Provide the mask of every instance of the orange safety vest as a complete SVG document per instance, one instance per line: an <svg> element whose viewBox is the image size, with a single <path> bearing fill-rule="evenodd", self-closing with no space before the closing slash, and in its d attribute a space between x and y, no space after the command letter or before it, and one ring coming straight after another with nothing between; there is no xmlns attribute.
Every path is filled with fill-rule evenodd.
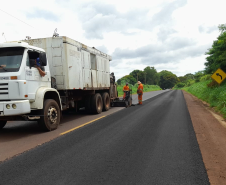
<svg viewBox="0 0 226 185"><path fill-rule="evenodd" d="M129 86L124 85L126 86L123 87L123 91L129 91Z"/></svg>
<svg viewBox="0 0 226 185"><path fill-rule="evenodd" d="M139 95L143 95L143 85L141 84L140 83L137 89L137 94Z"/></svg>
<svg viewBox="0 0 226 185"><path fill-rule="evenodd" d="M126 93L124 91L129 91L129 86L124 85L126 86L123 87L124 96L123 94L123 99L125 99L126 95Z"/></svg>

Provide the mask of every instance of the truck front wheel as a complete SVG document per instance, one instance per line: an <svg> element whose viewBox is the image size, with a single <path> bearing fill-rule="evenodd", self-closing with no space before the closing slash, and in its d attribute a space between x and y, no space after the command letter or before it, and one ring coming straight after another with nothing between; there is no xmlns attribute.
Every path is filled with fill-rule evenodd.
<svg viewBox="0 0 226 185"><path fill-rule="evenodd" d="M40 121L39 119L38 123L45 131L49 131L57 129L59 125L60 121L60 117L61 113L60 114L60 109L56 101L52 99L48 99L44 101L44 105L42 110L40 111L42 112L41 114Z"/></svg>
<svg viewBox="0 0 226 185"><path fill-rule="evenodd" d="M7 121L3 120L1 120L0 123L0 129L1 129L6 125Z"/></svg>

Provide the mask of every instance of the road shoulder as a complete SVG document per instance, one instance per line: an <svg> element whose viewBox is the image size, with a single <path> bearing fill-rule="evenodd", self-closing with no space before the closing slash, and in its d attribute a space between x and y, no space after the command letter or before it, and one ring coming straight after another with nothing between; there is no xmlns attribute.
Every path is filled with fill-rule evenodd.
<svg viewBox="0 0 226 185"><path fill-rule="evenodd" d="M213 112L209 106L204 102L200 100L194 96L184 91L183 92L186 102L190 115L197 139L202 155L203 159L211 185L225 184L226 180L226 144L225 146L226 138L226 126L225 128L226 123L223 118L219 115Z"/></svg>

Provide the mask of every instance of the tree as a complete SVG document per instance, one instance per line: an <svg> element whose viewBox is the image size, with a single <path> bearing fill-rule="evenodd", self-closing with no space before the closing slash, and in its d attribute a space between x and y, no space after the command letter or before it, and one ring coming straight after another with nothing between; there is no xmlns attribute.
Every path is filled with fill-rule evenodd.
<svg viewBox="0 0 226 185"><path fill-rule="evenodd" d="M220 24L218 27L222 34L225 30L226 32L226 24Z"/></svg>
<svg viewBox="0 0 226 185"><path fill-rule="evenodd" d="M132 76L138 81L140 81L144 84L155 85L157 85L159 80L158 74L155 68L153 67L147 66L143 71L139 70L134 70L129 74Z"/></svg>
<svg viewBox="0 0 226 185"><path fill-rule="evenodd" d="M190 73L187 74L183 76L186 78L186 82L188 80L194 80L194 75Z"/></svg>
<svg viewBox="0 0 226 185"><path fill-rule="evenodd" d="M196 82L199 82L201 78L204 74L204 72L202 71L198 71L197 73L196 71L194 77Z"/></svg>
<svg viewBox="0 0 226 185"><path fill-rule="evenodd" d="M153 67L147 66L144 70L144 74L146 78L147 79L143 82L146 82L146 84L153 85L157 85L158 81L158 79L157 70Z"/></svg>
<svg viewBox="0 0 226 185"><path fill-rule="evenodd" d="M181 88L185 86L187 84L180 82L175 85L176 88Z"/></svg>
<svg viewBox="0 0 226 185"><path fill-rule="evenodd" d="M180 76L179 78L178 76L178 78L180 82L184 82L188 79L184 76Z"/></svg>
<svg viewBox="0 0 226 185"><path fill-rule="evenodd" d="M145 80L145 75L143 71L139 70L133 70L129 75L133 76L136 80L137 81L141 81L143 84Z"/></svg>
<svg viewBox="0 0 226 185"><path fill-rule="evenodd" d="M163 89L171 88L175 86L175 83L176 85L179 81L179 80L176 75L169 71L165 70L162 71L158 73L160 78L159 82L159 86Z"/></svg>
<svg viewBox="0 0 226 185"><path fill-rule="evenodd" d="M136 83L136 79L132 76L131 75L127 75L117 80L117 83L120 85L125 85L126 81L127 82L130 84L135 84Z"/></svg>
<svg viewBox="0 0 226 185"><path fill-rule="evenodd" d="M138 76L138 81L141 81L144 85L145 81L145 73L143 71L139 71Z"/></svg>
<svg viewBox="0 0 226 185"><path fill-rule="evenodd" d="M205 64L206 68L205 69L205 73L207 74L211 74L215 72L218 68L220 68L224 71L226 71L226 25L224 24L222 24L218 26L220 32L221 32L217 39L218 40L213 41L212 48L208 49L208 52L204 53L207 55L210 55L206 57L207 62Z"/></svg>
<svg viewBox="0 0 226 185"><path fill-rule="evenodd" d="M140 71L141 70L133 70L129 75L133 76L136 80L137 78L137 76Z"/></svg>

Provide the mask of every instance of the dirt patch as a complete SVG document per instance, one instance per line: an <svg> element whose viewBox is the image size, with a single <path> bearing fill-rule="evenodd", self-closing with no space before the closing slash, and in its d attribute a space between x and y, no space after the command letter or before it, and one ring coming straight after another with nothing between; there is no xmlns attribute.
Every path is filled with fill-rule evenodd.
<svg viewBox="0 0 226 185"><path fill-rule="evenodd" d="M184 91L183 90L184 95L194 128L203 159L211 185L221 185L226 184L226 123L222 116L216 113L211 109L207 103L200 100L194 96Z"/></svg>

